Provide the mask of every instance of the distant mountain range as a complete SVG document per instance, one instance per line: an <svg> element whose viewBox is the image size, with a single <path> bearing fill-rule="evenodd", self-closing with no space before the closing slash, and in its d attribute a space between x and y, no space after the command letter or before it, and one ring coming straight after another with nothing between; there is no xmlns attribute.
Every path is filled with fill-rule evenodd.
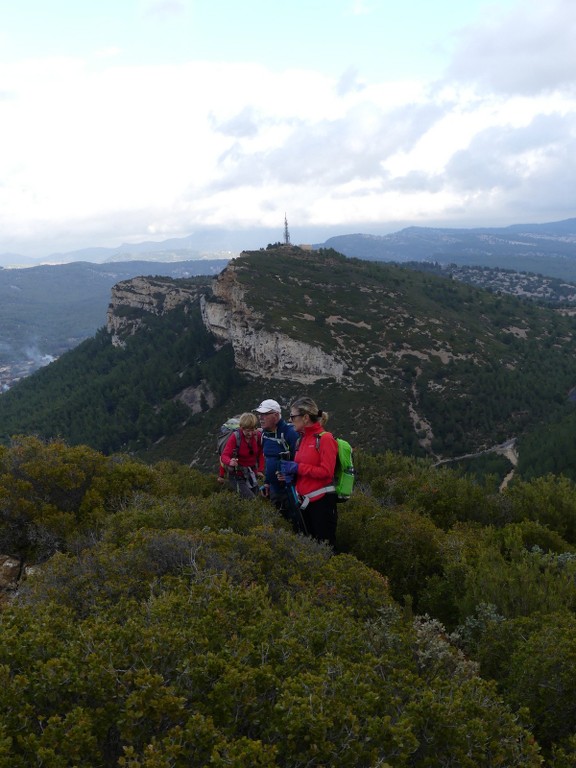
<svg viewBox="0 0 576 768"><path fill-rule="evenodd" d="M48 257L36 259L13 253L0 254L0 267L27 267L43 265L69 264L75 262L88 262L100 264L114 262L145 261L168 262L176 262L196 260L228 259L237 254L231 250L212 251L203 249L196 236L192 235L182 238L175 238L159 242L150 241L134 244L123 244L115 248L91 247L64 253L52 253Z"/></svg>
<svg viewBox="0 0 576 768"><path fill-rule="evenodd" d="M183 237L166 239L162 241L148 241L132 244L124 243L119 246L110 248L102 247L89 247L73 251L52 253L45 257L37 258L26 257L16 253L0 253L0 267L11 267L15 266L26 267L44 264L62 264L80 261L88 261L93 263L124 262L134 260L164 262L199 260L229 259L239 254L240 250L236 245L238 239L242 239L241 233L224 230L202 230ZM250 230L250 241L265 245L272 238L276 240L279 234L264 228Z"/></svg>
<svg viewBox="0 0 576 768"><path fill-rule="evenodd" d="M330 247L350 257L371 260L403 262L410 261L434 261L442 264L471 265L497 267L543 274L572 281L576 280L576 217L562 221L539 224L519 224L501 228L478 228L472 229L409 227L388 235L351 234L335 236L313 247Z"/></svg>
<svg viewBox="0 0 576 768"><path fill-rule="evenodd" d="M411 226L388 235L378 235L362 233L336 235L322 242L317 242L314 247L332 248L348 256L371 260L394 261L433 261L463 265L490 266L539 273L570 280L576 280L576 217L562 221L537 224L518 224L500 228L439 228ZM206 259L229 259L239 254L241 250L255 249L277 241L283 233L268 228L250 229L243 240L242 233L223 230L200 230L184 237L122 245L112 248L95 247L62 253L53 253L43 259L32 259L12 253L0 254L0 266L29 266L41 264L59 264L83 261L98 263L138 260L152 260L158 262L170 262ZM243 242L243 248L237 248L238 241ZM342 232L342 226L333 229Z"/></svg>

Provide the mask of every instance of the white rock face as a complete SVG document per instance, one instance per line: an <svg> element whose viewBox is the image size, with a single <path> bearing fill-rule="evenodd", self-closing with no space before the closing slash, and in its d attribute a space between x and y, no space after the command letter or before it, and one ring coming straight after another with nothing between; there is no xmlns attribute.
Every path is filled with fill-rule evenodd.
<svg viewBox="0 0 576 768"><path fill-rule="evenodd" d="M226 343L232 343L237 368L249 376L290 380L308 384L323 378L334 378L340 382L345 372L344 364L319 348L294 339L277 331L269 331L263 328L261 316L245 303L244 290L236 278L235 266L229 265L220 275L213 285L213 297L201 297L201 310L204 323L222 345Z"/></svg>
<svg viewBox="0 0 576 768"><path fill-rule="evenodd" d="M203 321L207 329L215 336L218 347L231 342L237 367L246 375L265 378L286 379L308 384L323 378L333 378L340 382L345 372L344 363L316 346L295 340L282 332L264 329L261 315L246 304L244 290L237 278L237 268L230 264L214 282L212 296L201 296L200 303ZM198 291L179 286L178 282L140 277L118 283L113 289L107 317L107 328L115 346L124 346L123 338L137 332L144 322L145 313L162 315L184 302L197 298ZM202 392L208 401L208 393Z"/></svg>

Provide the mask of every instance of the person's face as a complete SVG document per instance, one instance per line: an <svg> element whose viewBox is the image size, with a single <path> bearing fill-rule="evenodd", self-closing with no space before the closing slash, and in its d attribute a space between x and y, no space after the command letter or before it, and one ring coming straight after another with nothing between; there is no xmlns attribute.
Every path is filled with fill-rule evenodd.
<svg viewBox="0 0 576 768"><path fill-rule="evenodd" d="M256 432L256 428L244 428L243 427L242 432L246 440L250 440Z"/></svg>
<svg viewBox="0 0 576 768"><path fill-rule="evenodd" d="M280 415L276 412L273 411L265 413L258 413L261 427L266 431L273 431L276 427L277 424L280 419Z"/></svg>
<svg viewBox="0 0 576 768"><path fill-rule="evenodd" d="M290 420L293 424L297 432L303 431L304 427L310 422L308 414L302 414L298 413L294 408L289 416Z"/></svg>

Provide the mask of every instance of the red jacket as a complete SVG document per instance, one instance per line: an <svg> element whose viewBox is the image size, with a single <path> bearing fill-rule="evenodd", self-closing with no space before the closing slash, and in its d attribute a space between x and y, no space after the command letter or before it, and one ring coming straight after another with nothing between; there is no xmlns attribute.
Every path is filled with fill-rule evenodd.
<svg viewBox="0 0 576 768"><path fill-rule="evenodd" d="M260 430L256 431L248 442L243 434L242 430L238 430L240 441L238 451L236 454L237 446L236 434L232 433L229 438L221 454L221 462L227 469L231 459L236 456L240 467L249 467L253 469L257 472L263 472L264 466L264 456L262 450L262 439Z"/></svg>
<svg viewBox="0 0 576 768"><path fill-rule="evenodd" d="M302 436L294 459L298 466L298 470L296 478L296 490L298 494L303 496L311 492L332 484L334 477L338 448L336 440L331 433L325 431L319 421L306 427ZM324 494L310 501L320 500ZM320 432L325 432L318 438L317 436Z"/></svg>

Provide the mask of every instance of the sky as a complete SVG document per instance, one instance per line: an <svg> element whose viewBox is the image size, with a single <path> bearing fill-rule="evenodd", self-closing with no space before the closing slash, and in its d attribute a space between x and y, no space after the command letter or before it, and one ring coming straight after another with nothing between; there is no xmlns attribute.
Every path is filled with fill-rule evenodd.
<svg viewBox="0 0 576 768"><path fill-rule="evenodd" d="M576 216L576 1L565 0L290 0L0 0L0 252L39 257L58 252L212 233L214 247L253 248L268 244L255 241L266 228L282 239L286 214L293 242L320 242L337 233L386 234L410 225L468 227L556 221Z"/></svg>

